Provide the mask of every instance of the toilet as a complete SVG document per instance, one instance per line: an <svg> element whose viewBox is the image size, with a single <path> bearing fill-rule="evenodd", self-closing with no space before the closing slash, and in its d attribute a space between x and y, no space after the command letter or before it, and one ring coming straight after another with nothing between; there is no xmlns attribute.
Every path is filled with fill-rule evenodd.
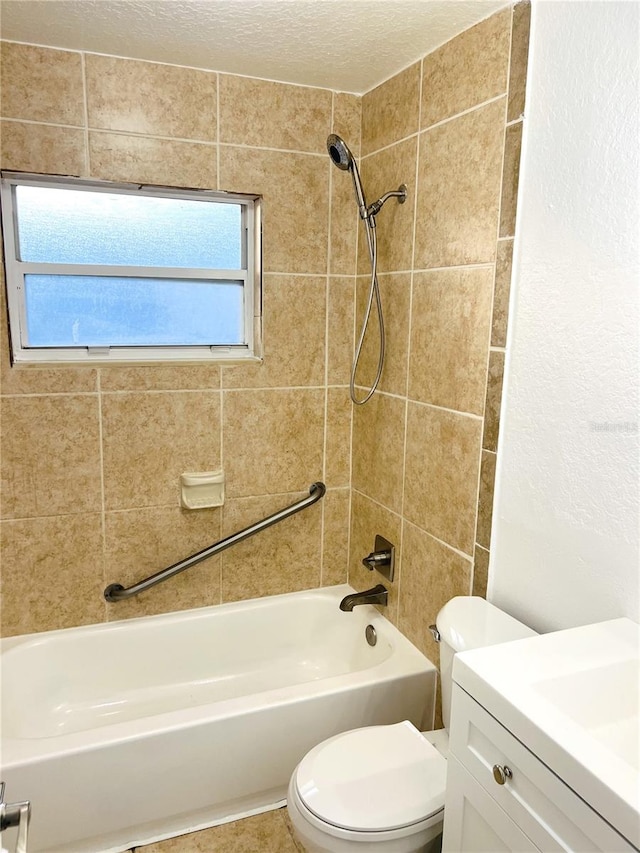
<svg viewBox="0 0 640 853"><path fill-rule="evenodd" d="M421 733L409 722L360 728L339 734L322 742L309 751L293 772L288 789L287 808L295 833L309 853L436 853L440 850L443 824L453 659L456 652L533 636L537 633L480 597L455 597L438 612L434 634L439 642L444 729Z"/></svg>

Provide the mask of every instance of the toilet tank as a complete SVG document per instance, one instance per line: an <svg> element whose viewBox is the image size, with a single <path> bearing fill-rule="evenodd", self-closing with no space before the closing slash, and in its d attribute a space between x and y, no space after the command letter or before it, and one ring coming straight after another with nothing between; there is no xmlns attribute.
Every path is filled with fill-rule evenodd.
<svg viewBox="0 0 640 853"><path fill-rule="evenodd" d="M440 669L442 689L442 712L445 729L449 729L452 680L452 669L454 653L534 636L538 633L482 598L474 596L458 596L447 602L438 614L436 623L440 638Z"/></svg>

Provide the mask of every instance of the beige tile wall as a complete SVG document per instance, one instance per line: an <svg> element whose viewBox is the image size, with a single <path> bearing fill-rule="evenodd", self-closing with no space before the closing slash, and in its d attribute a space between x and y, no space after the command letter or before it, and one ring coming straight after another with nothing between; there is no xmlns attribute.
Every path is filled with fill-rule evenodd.
<svg viewBox="0 0 640 853"><path fill-rule="evenodd" d="M529 6L524 2L470 29L363 97L180 67L2 42L1 163L8 169L261 193L264 197L264 364L248 366L185 365L146 367L12 369L4 305L0 338L2 603L2 630L5 635L64 627L343 582L347 576L360 589L375 581L360 563L379 532L398 545L398 571L387 614L422 650L435 657L427 627L447 598L460 593L484 594L486 587L525 80ZM350 177L332 167L324 149L328 132L341 133L360 160L363 179L370 200L403 182L408 186L408 204L388 203L378 218L381 283L388 328L388 356L379 392L367 406L353 410L347 388L354 341L354 320L365 308L369 262L358 226ZM316 479L324 479L329 489L325 500L262 536L220 556L129 602L108 606L100 595L106 582L130 583L300 497ZM178 476L183 470L212 470L222 464L228 476L225 508L189 513L178 507ZM364 349L358 380L366 383L376 365L375 322Z"/></svg>
<svg viewBox="0 0 640 853"><path fill-rule="evenodd" d="M264 194L264 364L221 367L207 364L94 368L11 368L3 306L0 355L2 420L2 631L8 635L179 609L342 582L347 575L351 464L351 409L347 389L353 334L357 225L349 186L338 180L324 148L329 131L340 132L359 150L361 99L355 96L180 67L4 42L2 46L2 168ZM316 480L324 480L329 488L325 501L256 538L130 601L107 606L101 592L109 581L129 584L294 501ZM182 471L212 470L225 468L227 500L225 508L190 512L179 508L178 481Z"/></svg>
<svg viewBox="0 0 640 853"><path fill-rule="evenodd" d="M468 30L363 97L362 134L364 188L372 199L404 182L409 188L409 200L401 206L389 201L378 217L380 283L389 337L389 353L378 394L354 414L350 579L359 589L378 581L359 564L379 533L397 545L398 573L392 586L387 616L434 661L438 654L428 629L441 606L455 594L486 594L493 490L498 434L527 54L529 5L523 4L503 10ZM368 289L368 258L360 241L356 310L359 327ZM376 368L375 316L358 379L364 385Z"/></svg>

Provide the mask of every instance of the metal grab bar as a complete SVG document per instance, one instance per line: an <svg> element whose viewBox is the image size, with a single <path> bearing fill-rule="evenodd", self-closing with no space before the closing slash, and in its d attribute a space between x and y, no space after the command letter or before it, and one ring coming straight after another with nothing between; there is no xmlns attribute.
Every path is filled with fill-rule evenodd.
<svg viewBox="0 0 640 853"><path fill-rule="evenodd" d="M104 591L104 598L111 603L132 597L217 554L267 528L310 506L320 500L326 494L326 486L321 481L311 484L308 496L252 525L225 538L187 558L164 569L128 588L116 583L108 585Z"/></svg>

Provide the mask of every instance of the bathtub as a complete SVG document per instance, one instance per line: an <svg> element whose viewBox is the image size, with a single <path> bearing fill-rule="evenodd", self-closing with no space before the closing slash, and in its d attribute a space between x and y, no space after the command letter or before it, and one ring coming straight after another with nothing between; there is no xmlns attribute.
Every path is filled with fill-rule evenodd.
<svg viewBox="0 0 640 853"><path fill-rule="evenodd" d="M283 802L290 774L303 755L320 740L353 727L410 720L420 728L432 727L436 670L373 606L357 606L351 614L340 611L337 603L353 588L344 585L156 616L10 638L2 641L2 776L9 801L31 800L32 808L29 853L113 853L275 807ZM378 641L373 647L364 639L366 625L374 626Z"/></svg>

